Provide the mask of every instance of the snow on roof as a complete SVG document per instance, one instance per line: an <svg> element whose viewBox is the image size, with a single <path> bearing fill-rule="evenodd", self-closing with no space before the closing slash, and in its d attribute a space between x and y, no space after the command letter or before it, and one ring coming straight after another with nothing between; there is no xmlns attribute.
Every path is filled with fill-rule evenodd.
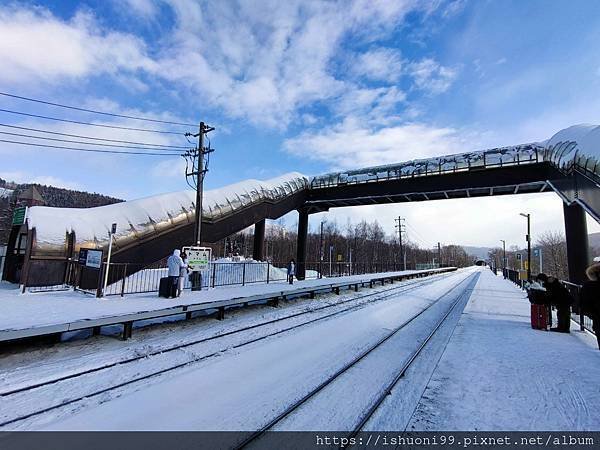
<svg viewBox="0 0 600 450"><path fill-rule="evenodd" d="M581 124L569 127L558 132L546 142L546 146L550 153L549 159L557 165L562 166L575 162L584 167L591 161L595 161L600 159L600 126L588 124Z"/></svg>
<svg viewBox="0 0 600 450"><path fill-rule="evenodd" d="M36 228L36 248L60 252L64 251L66 244L66 234L75 231L76 246L103 247L108 244L108 232L113 222L118 225L115 241L115 245L124 245L129 242L180 224L193 222L195 213L195 191L187 190L178 192L157 195L140 199L93 208L58 208L37 206L29 208L27 216L30 228ZM274 200L308 187L308 179L299 173L293 172L266 181L248 180L217 189L205 191L203 199L203 215L209 219L216 219L238 209L267 199Z"/></svg>
<svg viewBox="0 0 600 450"><path fill-rule="evenodd" d="M334 184L360 183L392 178L392 179L440 173L442 172L468 170L474 167L482 167L488 165L499 165L522 164L529 162L537 162L539 154L543 153L544 147L537 143L512 146L429 158L412 160L403 162L385 165L332 173L314 177L311 182L311 187L318 188Z"/></svg>
<svg viewBox="0 0 600 450"><path fill-rule="evenodd" d="M598 163L600 159L600 126L583 124L572 126L560 131L546 141L484 150L408 161L386 165L330 173L314 177L311 181L311 187L316 188L340 184L368 182L391 178L399 178L433 174L448 171L458 171L483 166L534 163L545 160L550 161L560 167L570 164L575 163L582 167L600 171Z"/></svg>

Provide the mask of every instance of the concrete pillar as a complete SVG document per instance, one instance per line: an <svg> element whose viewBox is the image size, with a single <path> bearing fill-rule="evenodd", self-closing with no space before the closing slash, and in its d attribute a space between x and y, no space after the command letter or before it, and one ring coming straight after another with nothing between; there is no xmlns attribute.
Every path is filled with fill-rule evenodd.
<svg viewBox="0 0 600 450"><path fill-rule="evenodd" d="M300 280L305 279L307 246L308 224L309 213L305 210L299 210L298 228L297 247L296 270L296 277Z"/></svg>
<svg viewBox="0 0 600 450"><path fill-rule="evenodd" d="M265 229L265 219L264 219L255 224L253 246L253 259L257 261L262 261L264 258L264 251Z"/></svg>
<svg viewBox="0 0 600 450"><path fill-rule="evenodd" d="M569 277L569 282L581 284L586 280L585 270L588 264L589 258L589 254L587 228L585 210L579 205L575 203L570 206L563 204L565 227L566 240Z"/></svg>

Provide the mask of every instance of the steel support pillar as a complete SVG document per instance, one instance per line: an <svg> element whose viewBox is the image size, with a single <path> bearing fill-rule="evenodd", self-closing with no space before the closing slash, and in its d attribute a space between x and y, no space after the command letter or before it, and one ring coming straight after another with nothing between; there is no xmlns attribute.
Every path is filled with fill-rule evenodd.
<svg viewBox="0 0 600 450"><path fill-rule="evenodd" d="M569 280L570 282L579 284L583 283L586 279L585 271L588 264L589 258L588 238L585 211L580 205L574 203L570 206L563 204L565 227Z"/></svg>
<svg viewBox="0 0 600 450"><path fill-rule="evenodd" d="M296 276L298 280L305 280L306 264L307 243L308 231L308 221L309 215L307 211L303 209L304 210L299 210L297 245Z"/></svg>
<svg viewBox="0 0 600 450"><path fill-rule="evenodd" d="M254 232L253 251L253 259L257 261L264 261L264 252L265 230L265 218L255 224Z"/></svg>

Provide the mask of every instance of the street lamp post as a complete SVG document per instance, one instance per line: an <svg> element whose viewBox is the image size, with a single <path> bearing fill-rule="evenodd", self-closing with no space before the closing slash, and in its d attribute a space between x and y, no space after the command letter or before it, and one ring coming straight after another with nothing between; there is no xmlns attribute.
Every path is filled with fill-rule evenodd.
<svg viewBox="0 0 600 450"><path fill-rule="evenodd" d="M501 239L500 241L503 243L503 275L505 279L506 277L506 241Z"/></svg>
<svg viewBox="0 0 600 450"><path fill-rule="evenodd" d="M527 233L526 238L528 247L527 252L527 279L530 283L531 281L531 235L530 231L531 231L530 227L531 221L531 214L520 213L520 215L526 218L527 220Z"/></svg>

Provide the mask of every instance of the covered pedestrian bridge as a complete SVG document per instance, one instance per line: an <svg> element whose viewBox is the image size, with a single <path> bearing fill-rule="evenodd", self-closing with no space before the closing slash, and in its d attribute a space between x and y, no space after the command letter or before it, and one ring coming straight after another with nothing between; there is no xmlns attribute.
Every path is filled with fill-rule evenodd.
<svg viewBox="0 0 600 450"><path fill-rule="evenodd" d="M560 131L546 141L470 152L327 174L309 178L294 172L268 181L249 180L219 189L205 192L203 214L203 242L216 242L251 225L255 225L254 259L263 260L265 220L278 218L293 210L299 211L297 252L298 276L304 278L309 215L337 207L535 193L553 191L563 199L570 279L574 282L582 281L588 258L586 212L600 223L600 126L577 125ZM23 276L34 284L38 273L56 273L57 280L63 278L68 259L73 258L81 247L103 249L108 247L108 231L113 223L120 224L113 245L113 261L149 264L170 254L173 248L189 245L194 230L195 196L194 191L182 191L97 208L81 209L63 209L36 206L29 209L25 223L13 228L10 239L4 278L23 283ZM27 242L27 249L19 248L22 241ZM20 264L19 277L14 276Z"/></svg>

